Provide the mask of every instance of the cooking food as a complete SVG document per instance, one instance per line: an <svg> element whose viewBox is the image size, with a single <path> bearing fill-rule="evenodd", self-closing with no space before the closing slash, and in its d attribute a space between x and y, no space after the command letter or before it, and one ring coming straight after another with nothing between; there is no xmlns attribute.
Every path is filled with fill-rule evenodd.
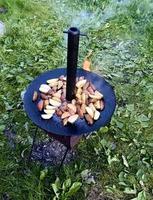
<svg viewBox="0 0 153 200"><path fill-rule="evenodd" d="M66 77L63 75L58 78L50 79L46 81L46 83L40 85L39 90L40 91L34 91L33 95L32 100L36 105L41 114L42 119L46 120L50 119L55 115L56 115L61 118L62 122L65 127L68 123L74 124L78 119L85 119L89 125L92 125L95 121L99 119L100 115L100 111L104 110L104 105L103 94L98 91L93 84L82 76L76 78L76 98L69 102L66 99Z"/></svg>

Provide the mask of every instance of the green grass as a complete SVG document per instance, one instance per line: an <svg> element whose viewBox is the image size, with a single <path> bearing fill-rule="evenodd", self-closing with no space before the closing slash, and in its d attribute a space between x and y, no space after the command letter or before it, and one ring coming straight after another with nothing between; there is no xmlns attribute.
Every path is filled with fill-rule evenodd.
<svg viewBox="0 0 153 200"><path fill-rule="evenodd" d="M126 1L116 4L115 1L106 0L90 1L67 0L63 1L52 1L0 0L0 7L4 6L8 8L8 14L0 14L0 18L6 25L6 32L4 36L0 38L0 78L1 82L0 93L0 172L0 196L2 200L5 193L7 193L11 199L16 200L24 199L33 200L53 199L55 194L53 190L52 183L60 184L62 186L65 180L71 179L71 185L78 182L82 184L74 196L67 197L67 192L71 186L67 186L66 190L59 189L60 196L59 199L87 199L86 197L90 192L91 187L98 187L108 197L114 200L149 200L153 199L152 189L153 185L153 112L153 68L153 61L152 57L153 53L153 23L152 10L153 5L151 0L136 0ZM25 160L21 155L25 152L25 156L30 148L32 133L34 130L34 126L28 118L22 108L21 92L25 90L28 84L38 75L44 71L66 65L66 52L63 31L72 25L73 18L72 14L77 15L81 12L89 13L93 16L92 20L85 19L84 23L78 16L78 26L81 23L81 30L87 32L89 39L81 38L79 63L80 67L84 58L90 49L94 50L91 58L92 64L92 70L104 76L115 88L118 103L116 111L109 126L102 128L97 132L92 134L88 140L83 140L79 145L77 150L78 154L76 160L72 163L64 167L58 175L61 183L57 183L56 169L52 168L45 169L39 164L32 163L28 166ZM4 127L11 127L16 133L16 147L12 149L3 133ZM89 184L81 175L86 170L93 175L96 183ZM39 134L43 135L41 131Z"/></svg>

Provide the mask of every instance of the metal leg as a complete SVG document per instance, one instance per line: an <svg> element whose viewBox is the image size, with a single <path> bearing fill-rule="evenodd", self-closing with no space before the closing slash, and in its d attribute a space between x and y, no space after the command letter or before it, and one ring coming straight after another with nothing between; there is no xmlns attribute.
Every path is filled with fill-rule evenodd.
<svg viewBox="0 0 153 200"><path fill-rule="evenodd" d="M69 149L68 147L65 152L60 165L59 168L61 168L65 159Z"/></svg>
<svg viewBox="0 0 153 200"><path fill-rule="evenodd" d="M38 127L37 126L33 135L33 142L31 146L31 148L28 159L28 164L30 162L31 158L32 151L35 143L36 137L38 131Z"/></svg>

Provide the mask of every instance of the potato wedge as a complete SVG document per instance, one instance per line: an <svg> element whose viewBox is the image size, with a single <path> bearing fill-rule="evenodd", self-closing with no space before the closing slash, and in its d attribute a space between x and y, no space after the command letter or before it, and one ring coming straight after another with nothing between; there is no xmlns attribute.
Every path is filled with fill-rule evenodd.
<svg viewBox="0 0 153 200"><path fill-rule="evenodd" d="M53 114L43 114L40 116L44 119L48 119L52 118Z"/></svg>
<svg viewBox="0 0 153 200"><path fill-rule="evenodd" d="M80 115L77 114L73 115L68 118L68 122L72 124L80 117L78 116Z"/></svg>

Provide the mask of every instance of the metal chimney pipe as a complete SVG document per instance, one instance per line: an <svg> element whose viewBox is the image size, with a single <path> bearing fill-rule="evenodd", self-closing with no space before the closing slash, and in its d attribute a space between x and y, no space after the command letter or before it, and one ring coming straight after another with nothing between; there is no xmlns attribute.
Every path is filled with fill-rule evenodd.
<svg viewBox="0 0 153 200"><path fill-rule="evenodd" d="M67 77L66 94L66 98L69 102L70 101L74 98L75 98L75 95L76 79L77 66L78 56L79 40L80 34L80 30L78 28L74 27L70 27L68 31L64 33L68 33L68 41L67 58Z"/></svg>

